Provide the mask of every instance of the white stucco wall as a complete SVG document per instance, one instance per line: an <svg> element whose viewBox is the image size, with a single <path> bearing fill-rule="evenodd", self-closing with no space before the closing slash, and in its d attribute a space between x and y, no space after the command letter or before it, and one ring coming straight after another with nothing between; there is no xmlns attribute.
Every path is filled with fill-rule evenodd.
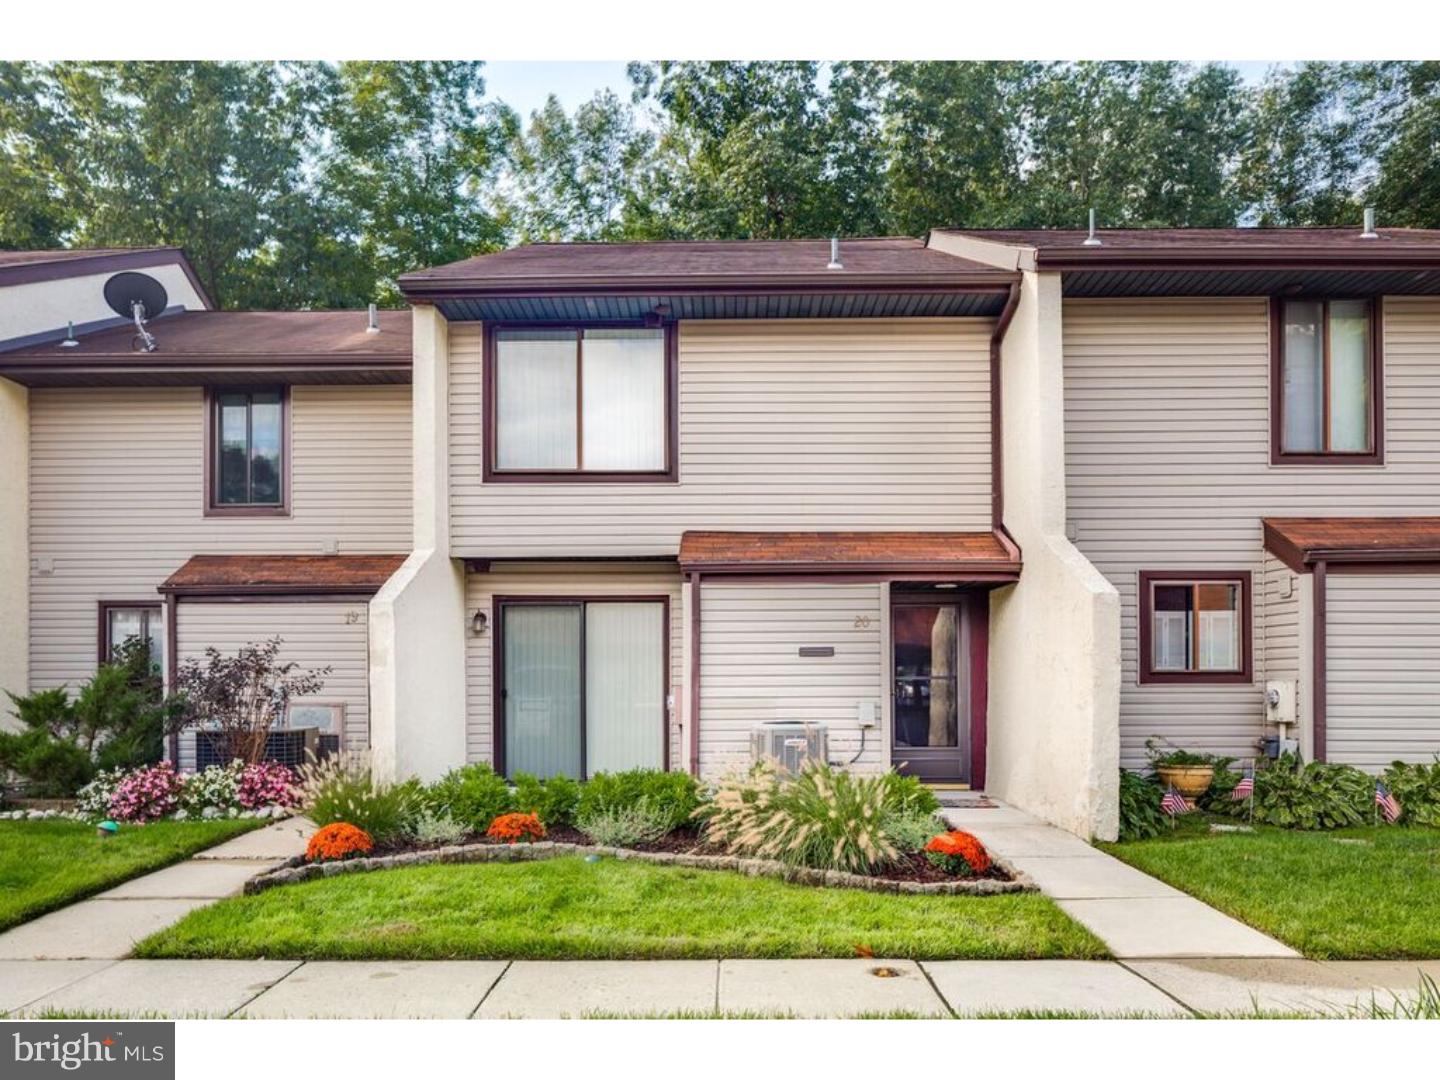
<svg viewBox="0 0 1440 1080"><path fill-rule="evenodd" d="M987 792L1081 836L1114 839L1118 829L1120 611L1118 592L1065 536L1064 407L1061 286L1058 274L1025 273L1021 297L1002 349L1002 428L1006 526L1022 549L1024 567L1019 583L991 594Z"/></svg>
<svg viewBox="0 0 1440 1080"><path fill-rule="evenodd" d="M21 694L28 690L28 636L24 631L29 619L29 559L28 536L29 492L29 413L27 388L0 378L0 610L5 613L8 630L0 635L0 690ZM0 693L0 724L10 726L13 722L6 699Z"/></svg>
<svg viewBox="0 0 1440 1080"><path fill-rule="evenodd" d="M414 550L394 576L375 596L369 607L371 710L371 743L374 768L380 777L402 779L414 776L430 781L466 761L465 636L467 624L463 562L450 558L448 507L445 488L448 466L448 322L431 306L421 305L414 308L413 410Z"/></svg>

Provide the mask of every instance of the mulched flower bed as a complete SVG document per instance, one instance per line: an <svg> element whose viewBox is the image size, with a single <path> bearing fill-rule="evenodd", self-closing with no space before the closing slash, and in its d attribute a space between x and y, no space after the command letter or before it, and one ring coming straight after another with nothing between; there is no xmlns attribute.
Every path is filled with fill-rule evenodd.
<svg viewBox="0 0 1440 1080"><path fill-rule="evenodd" d="M412 841L377 844L371 857L339 863L307 864L302 857L246 883L245 893L306 878L362 870L381 870L392 865L478 861L525 861L590 847L612 857L669 860L699 868L739 868L744 873L758 873L806 884L870 888L880 891L954 891L982 893L1033 890L1031 881L997 860L984 873L965 878L946 873L916 850L878 873L865 876L787 867L769 860L742 860L708 843L697 828L676 829L658 840L623 848L603 848L576 828L562 826L550 830L539 844L510 844L477 834L458 844L422 844ZM504 855L491 848L508 848Z"/></svg>

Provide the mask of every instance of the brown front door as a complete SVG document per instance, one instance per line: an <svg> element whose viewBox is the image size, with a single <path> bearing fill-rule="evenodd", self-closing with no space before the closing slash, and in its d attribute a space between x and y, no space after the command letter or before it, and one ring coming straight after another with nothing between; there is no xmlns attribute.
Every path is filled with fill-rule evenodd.
<svg viewBox="0 0 1440 1080"><path fill-rule="evenodd" d="M969 783L971 774L970 703L971 691L969 669L971 623L968 604L928 597L896 598L892 605L893 688L891 763L899 770L928 781Z"/></svg>

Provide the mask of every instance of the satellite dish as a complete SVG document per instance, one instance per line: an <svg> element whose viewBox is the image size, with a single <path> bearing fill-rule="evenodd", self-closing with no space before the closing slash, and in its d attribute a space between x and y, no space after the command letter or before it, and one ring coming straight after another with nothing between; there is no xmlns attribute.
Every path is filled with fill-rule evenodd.
<svg viewBox="0 0 1440 1080"><path fill-rule="evenodd" d="M137 302L142 305L141 317L145 320L156 318L164 312L168 304L168 295L162 284L154 278L145 274L131 271L114 274L106 281L103 291L106 302L116 313L128 320L134 317L133 305Z"/></svg>
<svg viewBox="0 0 1440 1080"><path fill-rule="evenodd" d="M106 280L103 291L106 302L118 314L133 321L136 333L131 346L136 351L154 352L158 347L157 340L144 328L147 322L163 313L168 303L168 295L159 281L148 275L136 272L120 272Z"/></svg>

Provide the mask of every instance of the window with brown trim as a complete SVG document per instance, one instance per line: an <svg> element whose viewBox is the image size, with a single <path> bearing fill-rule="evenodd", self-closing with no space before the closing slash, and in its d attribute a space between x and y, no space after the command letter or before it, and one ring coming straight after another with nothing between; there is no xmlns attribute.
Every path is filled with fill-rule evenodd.
<svg viewBox="0 0 1440 1080"><path fill-rule="evenodd" d="M638 481L676 478L676 354L673 327L611 326L516 327L487 327L485 359L487 396L484 467L486 481Z"/></svg>
<svg viewBox="0 0 1440 1080"><path fill-rule="evenodd" d="M207 392L207 422L206 509L209 514L264 515L289 513L289 395L286 387L246 388L223 387Z"/></svg>
<svg viewBox="0 0 1440 1080"><path fill-rule="evenodd" d="M1367 299L1296 299L1276 299L1272 306L1272 464L1378 464L1383 457L1383 387L1378 302Z"/></svg>
<svg viewBox="0 0 1440 1080"><path fill-rule="evenodd" d="M1248 683L1252 677L1251 576L1248 572L1184 571L1167 572L1141 571L1139 581L1140 683Z"/></svg>
<svg viewBox="0 0 1440 1080"><path fill-rule="evenodd" d="M160 671L164 667L166 638L161 605L124 601L101 601L99 605L99 659L103 664L112 661L119 647L133 640L142 641L149 647L151 666Z"/></svg>

